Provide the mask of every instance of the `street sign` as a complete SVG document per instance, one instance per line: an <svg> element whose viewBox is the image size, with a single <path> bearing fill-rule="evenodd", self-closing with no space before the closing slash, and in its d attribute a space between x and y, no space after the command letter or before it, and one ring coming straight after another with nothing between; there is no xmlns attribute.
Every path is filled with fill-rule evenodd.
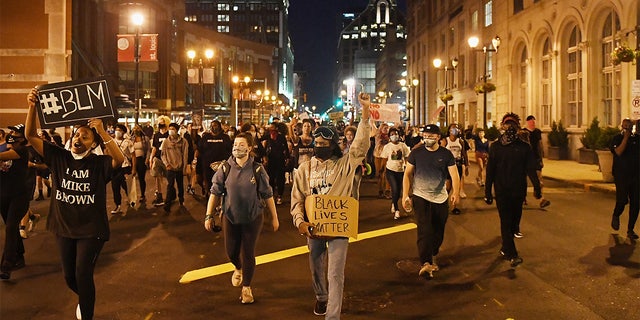
<svg viewBox="0 0 640 320"><path fill-rule="evenodd" d="M635 120L640 119L640 80L633 80L632 83L631 93L632 98L631 105L631 118Z"/></svg>
<svg viewBox="0 0 640 320"><path fill-rule="evenodd" d="M86 124L89 119L94 118L115 118L117 114L113 107L107 82L105 76L100 78L54 83L43 85L37 87L38 92L39 108L37 108L41 128L46 129L73 125L78 124Z"/></svg>

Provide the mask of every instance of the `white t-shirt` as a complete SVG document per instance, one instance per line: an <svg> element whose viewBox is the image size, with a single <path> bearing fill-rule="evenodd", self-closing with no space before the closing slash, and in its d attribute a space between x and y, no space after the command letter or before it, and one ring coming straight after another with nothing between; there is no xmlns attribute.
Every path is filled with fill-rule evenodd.
<svg viewBox="0 0 640 320"><path fill-rule="evenodd" d="M402 142L395 144L391 142L385 145L382 150L381 154L381 158L387 158L386 168L392 171L397 172L404 172L405 159L409 156L410 150L406 144Z"/></svg>

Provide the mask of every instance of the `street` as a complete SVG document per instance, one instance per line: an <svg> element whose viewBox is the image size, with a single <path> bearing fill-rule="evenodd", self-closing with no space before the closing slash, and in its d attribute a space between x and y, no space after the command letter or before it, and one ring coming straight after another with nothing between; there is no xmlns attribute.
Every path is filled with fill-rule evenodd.
<svg viewBox="0 0 640 320"><path fill-rule="evenodd" d="M390 200L377 198L377 187L373 181L363 181L361 191L359 233L368 235L350 244L347 262L342 317L349 319L640 319L640 254L626 237L627 211L622 215L619 235L610 228L610 218L615 199L611 193L588 192L561 182L546 181L545 195L553 204L540 210L530 190L521 225L524 238L515 241L524 263L513 270L500 256L499 221L495 205L486 205L482 199L484 192L474 183L475 164L464 187L468 197L461 202L462 215L449 215L443 247L438 257L439 270L432 281L419 277L415 229L411 215L395 221L389 211ZM283 205L278 206L280 230L274 233L266 222L258 243L257 256L275 253L257 267L252 286L256 302L250 306L239 303L240 288L232 287L221 233L208 233L203 227L205 204L203 198L186 195L185 208L174 205L169 216L161 208L131 209L125 214L111 217L112 238L104 247L96 268L96 319L320 319L312 313L315 300L311 284L305 240L292 225L287 196ZM0 319L72 319L78 299L64 283L54 236L45 230L45 218L25 242L27 267L13 273L11 280L0 283ZM36 212L45 215L48 207L48 200L31 203ZM203 279L180 282L184 274L196 272ZM148 183L147 198L153 193L153 183ZM111 210L113 205L109 199L107 209ZM4 227L0 234L4 243Z"/></svg>

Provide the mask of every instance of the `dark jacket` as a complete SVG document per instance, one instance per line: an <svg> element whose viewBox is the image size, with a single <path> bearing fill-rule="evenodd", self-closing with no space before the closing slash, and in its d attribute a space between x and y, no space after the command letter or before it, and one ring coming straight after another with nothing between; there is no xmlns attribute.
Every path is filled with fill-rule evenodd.
<svg viewBox="0 0 640 320"><path fill-rule="evenodd" d="M490 145L488 163L486 170L486 175L485 194L490 195L492 186L495 188L495 196L497 199L506 197L521 198L523 201L527 192L527 168L530 157L531 150L529 144L518 139L509 144L503 145L499 140Z"/></svg>

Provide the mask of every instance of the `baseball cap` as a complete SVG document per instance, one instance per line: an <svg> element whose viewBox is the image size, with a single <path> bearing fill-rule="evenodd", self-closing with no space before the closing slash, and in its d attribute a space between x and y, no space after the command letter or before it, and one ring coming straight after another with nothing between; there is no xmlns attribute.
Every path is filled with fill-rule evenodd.
<svg viewBox="0 0 640 320"><path fill-rule="evenodd" d="M421 132L426 133L432 133L441 134L440 128L437 125L433 124L427 124L429 125L425 125L421 130Z"/></svg>
<svg viewBox="0 0 640 320"><path fill-rule="evenodd" d="M532 120L536 120L536 118L532 115L530 115L526 117L526 121Z"/></svg>
<svg viewBox="0 0 640 320"><path fill-rule="evenodd" d="M8 130L9 129L15 132L19 133L23 135L25 134L25 129L24 124L19 124L12 126L8 126Z"/></svg>

